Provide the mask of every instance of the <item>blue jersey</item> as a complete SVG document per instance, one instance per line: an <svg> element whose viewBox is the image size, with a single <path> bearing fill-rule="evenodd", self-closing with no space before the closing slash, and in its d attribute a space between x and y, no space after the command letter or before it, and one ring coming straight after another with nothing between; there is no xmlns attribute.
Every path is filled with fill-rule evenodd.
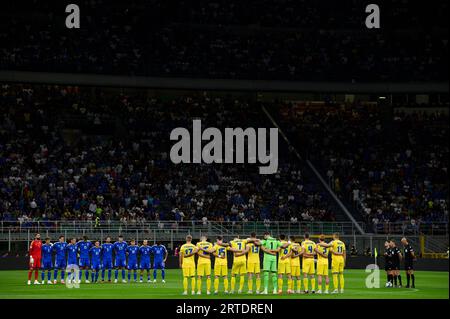
<svg viewBox="0 0 450 319"><path fill-rule="evenodd" d="M103 261L112 261L112 256L114 245L111 243L105 243L101 245L102 249L102 253Z"/></svg>
<svg viewBox="0 0 450 319"><path fill-rule="evenodd" d="M101 263L101 259L102 249L101 247L95 247L95 246L90 249L90 252L92 260L92 264L94 265L98 265Z"/></svg>
<svg viewBox="0 0 450 319"><path fill-rule="evenodd" d="M76 244L68 244L66 248L68 252L68 264L77 264L77 258L78 248Z"/></svg>
<svg viewBox="0 0 450 319"><path fill-rule="evenodd" d="M140 247L139 250L141 258L141 262L144 261L150 261L150 256L152 249L152 247L143 245L143 246Z"/></svg>
<svg viewBox="0 0 450 319"><path fill-rule="evenodd" d="M56 254L56 259L59 260L65 260L66 255L66 251L67 243L65 242L55 242L57 243L53 244L52 249Z"/></svg>
<svg viewBox="0 0 450 319"><path fill-rule="evenodd" d="M124 242L115 242L114 245L114 250L116 258L117 259L124 260L126 259L126 255L127 243L123 241Z"/></svg>
<svg viewBox="0 0 450 319"><path fill-rule="evenodd" d="M51 261L52 259L52 244L43 244L41 248L42 256L42 260L45 261Z"/></svg>
<svg viewBox="0 0 450 319"><path fill-rule="evenodd" d="M164 245L156 245L152 247L152 252L154 255L154 263L162 263L164 259L165 255L167 251Z"/></svg>
<svg viewBox="0 0 450 319"><path fill-rule="evenodd" d="M129 247L128 245L126 252L127 250L128 256L128 262L129 264L133 263L137 263L137 256L139 251L139 247L136 245L130 245Z"/></svg>
<svg viewBox="0 0 450 319"><path fill-rule="evenodd" d="M77 246L80 254L80 258L83 259L89 259L89 253L92 246L92 243L89 241L81 241L77 243Z"/></svg>

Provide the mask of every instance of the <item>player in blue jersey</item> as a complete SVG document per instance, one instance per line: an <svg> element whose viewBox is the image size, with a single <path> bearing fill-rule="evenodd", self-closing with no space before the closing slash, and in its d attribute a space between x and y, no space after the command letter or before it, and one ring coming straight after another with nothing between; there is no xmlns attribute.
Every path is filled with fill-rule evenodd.
<svg viewBox="0 0 450 319"><path fill-rule="evenodd" d="M68 275L68 282L76 281L79 280L75 278L75 267L78 267L77 257L78 253L78 247L76 242L76 238L72 238L70 243L66 247L68 259L68 267L70 268L70 272Z"/></svg>
<svg viewBox="0 0 450 319"><path fill-rule="evenodd" d="M118 241L114 243L115 261L115 278L114 282L117 283L118 279L119 269L123 270L122 271L122 282L125 283L127 282L125 278L126 272L125 274L126 262L126 255L127 243L123 240L123 236L121 234L118 238Z"/></svg>
<svg viewBox="0 0 450 319"><path fill-rule="evenodd" d="M53 269L52 258L52 245L49 237L45 238L45 242L42 246L41 248L42 260L42 269L41 276L42 284L46 283L45 282L45 271L47 271L47 282L48 284L52 284L51 277L51 273Z"/></svg>
<svg viewBox="0 0 450 319"><path fill-rule="evenodd" d="M159 242L157 242L157 244L152 247L152 252L154 256L154 261L153 282L156 282L157 272L158 269L162 270L161 271L162 278L162 282L165 283L165 264L168 254L166 247Z"/></svg>
<svg viewBox="0 0 450 319"><path fill-rule="evenodd" d="M99 272L101 268L101 262L102 248L99 241L96 241L94 245L95 246L90 249L91 261L91 270L92 268L91 279L94 284L98 281L99 273Z"/></svg>
<svg viewBox="0 0 450 319"><path fill-rule="evenodd" d="M57 282L58 272L59 269L61 272L61 283L64 284L66 263L66 252L67 244L65 240L64 236L60 236L58 242L54 243L52 249L55 254L54 273L54 284L58 283Z"/></svg>
<svg viewBox="0 0 450 319"><path fill-rule="evenodd" d="M104 282L105 276L105 271L107 268L108 272L108 281L111 282L111 277L113 265L113 254L114 246L111 242L111 238L107 237L101 247L102 247L102 282Z"/></svg>
<svg viewBox="0 0 450 319"><path fill-rule="evenodd" d="M128 246L126 251L128 256L127 269L128 267L128 280L131 281L131 273L133 270L134 279L135 283L137 281L138 257L139 248L136 244L135 240L131 240L129 246Z"/></svg>
<svg viewBox="0 0 450 319"><path fill-rule="evenodd" d="M81 268L79 275L79 281L81 281L82 275L82 270L85 270L85 282L89 284L89 278L90 256L90 250L92 247L92 243L88 240L87 236L83 236L83 240L79 241L77 244L79 255L80 257L79 262L80 270Z"/></svg>
<svg viewBox="0 0 450 319"><path fill-rule="evenodd" d="M147 282L150 282L150 255L152 251L152 246L151 248L148 244L148 240L143 240L143 245L139 248L140 258L140 281L142 284L143 280L143 273L145 269L147 273Z"/></svg>

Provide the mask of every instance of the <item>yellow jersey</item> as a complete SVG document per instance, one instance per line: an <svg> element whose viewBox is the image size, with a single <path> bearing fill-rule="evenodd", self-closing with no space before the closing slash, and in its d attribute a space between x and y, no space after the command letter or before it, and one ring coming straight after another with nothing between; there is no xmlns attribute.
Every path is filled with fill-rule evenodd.
<svg viewBox="0 0 450 319"><path fill-rule="evenodd" d="M228 265L227 260L227 253L228 247L224 247L217 244L216 243L213 247L214 251L215 249L215 254L217 254L219 256L223 256L226 258L220 258L216 257L215 260L215 265L218 266L224 265Z"/></svg>
<svg viewBox="0 0 450 319"><path fill-rule="evenodd" d="M210 254L206 252L199 249L198 253L197 253L199 256L198 260L198 264L206 264L210 263ZM195 245L199 248L202 248L208 250L209 250L213 247L212 243L205 241L201 241L203 242L199 242ZM201 256L206 256L204 257L199 257Z"/></svg>
<svg viewBox="0 0 450 319"><path fill-rule="evenodd" d="M248 258L248 263L260 263L260 246L258 246L253 243L249 243L248 242L247 247L249 247Z"/></svg>
<svg viewBox="0 0 450 319"><path fill-rule="evenodd" d="M292 243L291 246L292 253L291 258L291 266L300 266L300 258L299 258L301 251L301 245L298 243Z"/></svg>
<svg viewBox="0 0 450 319"><path fill-rule="evenodd" d="M306 258L310 257L309 258L313 257L315 248L316 248L316 244L312 241L310 240L306 240L302 242L302 248L304 251L303 257Z"/></svg>
<svg viewBox="0 0 450 319"><path fill-rule="evenodd" d="M190 254L195 250L196 246L191 243L187 243L183 245L182 245L180 249L180 253L183 257L183 261L182 266L184 267L191 266L195 266L195 258L194 260L195 255L192 255L188 257L185 257L185 255Z"/></svg>
<svg viewBox="0 0 450 319"><path fill-rule="evenodd" d="M331 250L333 254L333 257L342 256L342 255L346 250L345 245L342 241L338 240L333 240L331 243ZM335 254L333 253L337 253L337 255Z"/></svg>
<svg viewBox="0 0 450 319"><path fill-rule="evenodd" d="M246 240L237 239L230 241L231 248L241 250L245 250L245 249L247 242ZM237 257L234 253L234 258L233 262L242 261L246 261L246 255L238 256Z"/></svg>
<svg viewBox="0 0 450 319"><path fill-rule="evenodd" d="M319 262L323 262L328 261L329 248L318 245L316 245L318 251L327 256L325 257L321 256L323 255L317 254L318 263Z"/></svg>
<svg viewBox="0 0 450 319"><path fill-rule="evenodd" d="M285 258L283 259L281 258L287 255L291 252L291 246L290 244L285 248L281 248L279 254L279 258L278 262L281 263L290 263L290 262L289 258ZM281 241L281 244L284 245L289 242L285 241Z"/></svg>

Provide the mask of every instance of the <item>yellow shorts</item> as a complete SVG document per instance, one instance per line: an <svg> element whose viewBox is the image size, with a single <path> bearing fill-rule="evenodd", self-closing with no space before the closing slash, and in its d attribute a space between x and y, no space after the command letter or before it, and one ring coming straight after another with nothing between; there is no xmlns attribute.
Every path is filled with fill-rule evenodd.
<svg viewBox="0 0 450 319"><path fill-rule="evenodd" d="M227 276L228 274L228 270L227 265L215 265L214 270L214 275L217 276Z"/></svg>
<svg viewBox="0 0 450 319"><path fill-rule="evenodd" d="M259 274L260 272L260 262L248 262L247 267L247 271L248 273L252 273Z"/></svg>
<svg viewBox="0 0 450 319"><path fill-rule="evenodd" d="M244 260L240 261L238 261L233 263L232 270L232 275L241 274L246 274L247 272L246 261Z"/></svg>
<svg viewBox="0 0 450 319"><path fill-rule="evenodd" d="M332 259L332 273L343 273L344 269L344 261L343 257L337 256L333 256Z"/></svg>
<svg viewBox="0 0 450 319"><path fill-rule="evenodd" d="M291 275L295 277L297 277L301 275L300 266L301 265L292 265L291 263Z"/></svg>
<svg viewBox="0 0 450 319"><path fill-rule="evenodd" d="M211 263L204 263L202 264L198 264L197 267L197 276L210 276L211 274Z"/></svg>
<svg viewBox="0 0 450 319"><path fill-rule="evenodd" d="M315 273L315 269L314 260L313 258L304 258L302 262L303 274L312 275Z"/></svg>
<svg viewBox="0 0 450 319"><path fill-rule="evenodd" d="M183 275L185 277L190 277L195 276L195 265L187 265L182 267Z"/></svg>
<svg viewBox="0 0 450 319"><path fill-rule="evenodd" d="M291 267L290 263L286 262L282 263L279 263L278 266L278 274L290 274L291 272Z"/></svg>
<svg viewBox="0 0 450 319"><path fill-rule="evenodd" d="M329 265L327 260L324 262L317 262L317 275L326 276L328 276L328 271Z"/></svg>

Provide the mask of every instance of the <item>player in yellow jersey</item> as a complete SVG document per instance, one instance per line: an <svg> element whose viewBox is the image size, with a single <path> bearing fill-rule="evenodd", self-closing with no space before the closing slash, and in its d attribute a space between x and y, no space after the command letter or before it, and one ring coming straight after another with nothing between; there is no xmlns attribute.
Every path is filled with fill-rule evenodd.
<svg viewBox="0 0 450 319"><path fill-rule="evenodd" d="M247 243L245 253L247 253L248 258L247 259L248 284L248 293L251 294L253 293L253 276L255 276L256 286L256 294L260 293L261 284L260 269L260 245L255 242L250 242L252 243ZM251 241L256 240L256 233L251 233Z"/></svg>
<svg viewBox="0 0 450 319"><path fill-rule="evenodd" d="M218 294L219 288L219 282L220 284L219 278L222 277L224 284L224 292L228 295L228 270L227 251L229 248L223 245L223 240L222 236L218 236L215 245L210 249L203 249L201 246L199 249L211 254L215 256L214 267L214 294Z"/></svg>
<svg viewBox="0 0 450 319"><path fill-rule="evenodd" d="M233 262L231 276L232 274L231 281L231 288L230 293L234 293L235 289L236 281L236 275L239 275L239 288L238 293L241 294L244 287L245 279L246 274L247 276L247 261L245 251L247 243L247 240L238 238L239 236L233 240L229 243L230 247L229 249L233 254Z"/></svg>
<svg viewBox="0 0 450 319"><path fill-rule="evenodd" d="M286 275L288 280L288 288L286 292L291 293L290 287L291 275L291 262L290 257L292 253L290 242L286 241L286 237L283 233L279 237L282 245L286 247L282 248L279 248L278 269L278 293L281 294L283 290L283 276Z"/></svg>
<svg viewBox="0 0 450 319"><path fill-rule="evenodd" d="M334 289L332 293L340 293L338 288L340 285L340 292L343 293L344 291L344 276L343 274L346 261L346 249L345 245L339 238L339 233L335 233L333 236L333 240L329 244L323 243L319 243L319 245L332 249L330 251L332 255L332 267L333 283ZM339 275L339 280L337 279Z"/></svg>
<svg viewBox="0 0 450 319"><path fill-rule="evenodd" d="M329 266L328 257L329 249L326 247L321 246L320 243L323 243L325 239L325 235L320 235L319 239L319 243L317 245L315 249L315 251L317 255L317 271L316 271L318 278L318 289L317 293L320 294L322 293L322 280L324 276L325 278L325 289L324 293L327 294L329 293L329 281L328 270Z"/></svg>
<svg viewBox="0 0 450 319"><path fill-rule="evenodd" d="M179 265L182 269L184 278L183 283L184 290L183 295L187 295L188 289L188 279L191 278L191 284L192 294L195 294L195 259L194 255L198 252L198 248L192 244L192 235L187 235L186 238L186 243L181 246L179 256Z"/></svg>
<svg viewBox="0 0 450 319"><path fill-rule="evenodd" d="M300 257L302 253L302 249L300 244L295 242L295 236L291 236L290 238L291 244L291 249L292 253L290 257L291 267L291 280L288 284L288 289L293 292L295 291L295 285L294 280L296 280L297 284L297 288L296 292L301 294L301 280L300 261Z"/></svg>
<svg viewBox="0 0 450 319"><path fill-rule="evenodd" d="M308 287L309 284L308 279L308 275L311 281L311 292L315 294L315 269L314 260L316 244L310 240L308 233L304 233L304 240L302 243L302 257L303 255L302 265L304 277L303 279L304 285L304 291L306 295L309 292Z"/></svg>
<svg viewBox="0 0 450 319"><path fill-rule="evenodd" d="M212 243L208 242L206 236L201 236L200 241L196 245L199 250L197 254L198 255L197 266L197 295L201 295L202 281L202 277L206 276L207 295L210 295L211 283L211 258L210 253L206 252L213 247ZM200 250L200 247L204 249L205 250Z"/></svg>

